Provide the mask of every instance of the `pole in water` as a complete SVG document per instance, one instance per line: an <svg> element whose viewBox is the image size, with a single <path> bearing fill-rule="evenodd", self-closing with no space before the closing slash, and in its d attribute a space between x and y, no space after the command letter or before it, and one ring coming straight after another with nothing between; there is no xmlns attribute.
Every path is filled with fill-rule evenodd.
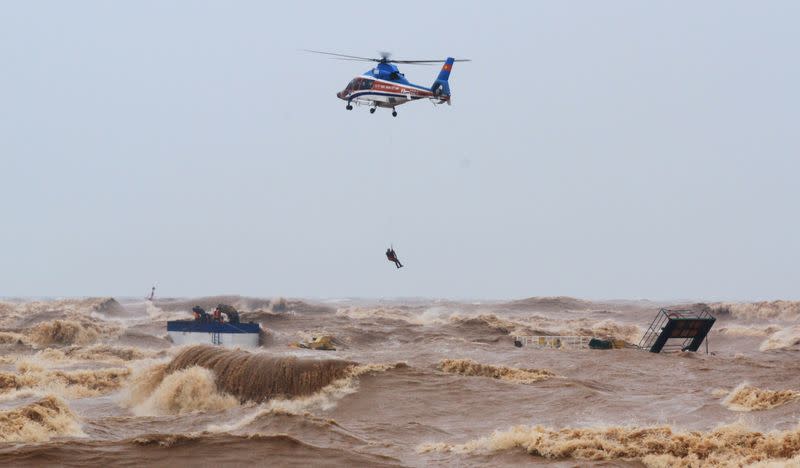
<svg viewBox="0 0 800 468"><path fill-rule="evenodd" d="M151 293L150 294L147 298L148 301L152 302L154 298L154 295L156 287L155 284L154 284L151 289Z"/></svg>

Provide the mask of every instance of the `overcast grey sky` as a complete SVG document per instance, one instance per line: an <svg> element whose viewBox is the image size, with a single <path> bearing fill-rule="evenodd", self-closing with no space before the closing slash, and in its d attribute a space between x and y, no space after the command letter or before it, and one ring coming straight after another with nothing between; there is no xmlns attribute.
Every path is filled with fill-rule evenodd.
<svg viewBox="0 0 800 468"><path fill-rule="evenodd" d="M156 280L163 295L246 294L250 295L499 298L562 294L593 298L678 298L735 299L800 298L800 219L798 215L800 155L800 2L683 1L485 2L412 1L360 4L350 2L140 1L16 1L0 2L0 220L0 295L144 295ZM334 94L370 65L301 53L302 47L369 56L388 49L398 58L469 57L474 62L455 65L451 78L453 107L418 102L399 107L397 119L384 109L371 116L364 107L348 113ZM436 67L401 67L412 83L432 84ZM391 242L407 267L397 271L382 254Z"/></svg>

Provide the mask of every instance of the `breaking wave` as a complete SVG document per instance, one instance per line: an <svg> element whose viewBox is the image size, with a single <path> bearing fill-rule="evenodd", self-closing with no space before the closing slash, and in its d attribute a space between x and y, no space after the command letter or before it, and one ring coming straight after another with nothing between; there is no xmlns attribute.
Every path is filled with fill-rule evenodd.
<svg viewBox="0 0 800 468"><path fill-rule="evenodd" d="M77 320L93 317L112 317L126 313L124 309L115 299L108 297L98 298L66 299L43 301L34 301L17 303L5 302L0 303L0 327L27 328L37 323L58 318L67 318Z"/></svg>
<svg viewBox="0 0 800 468"><path fill-rule="evenodd" d="M667 426L638 428L632 427L584 428L553 429L540 426L517 426L504 431L497 430L491 435L460 444L432 443L424 444L417 449L421 452L444 452L481 454L523 449L532 455L549 459L610 460L638 460L652 467L737 466L762 461L782 461L797 455L800 450L800 428L786 431L766 433L751 431L741 424L722 426L710 432L678 432Z"/></svg>
<svg viewBox="0 0 800 468"><path fill-rule="evenodd" d="M463 334L476 333L485 333L505 335L522 335L545 336L557 335L566 336L589 336L612 340L622 340L629 343L638 341L642 334L642 330L638 325L622 324L606 318L599 321L585 318L562 321L554 321L545 317L537 316L529 317L525 323L498 317L493 314L483 314L478 316L464 317L454 315L450 317L450 322L457 325Z"/></svg>
<svg viewBox="0 0 800 468"><path fill-rule="evenodd" d="M511 335L541 335L548 334L547 332L533 328L527 324L501 318L493 314L482 314L475 316L462 316L455 314L449 317L449 322L457 327L464 336L471 336L478 334L482 336L487 334L504 336Z"/></svg>
<svg viewBox="0 0 800 468"><path fill-rule="evenodd" d="M28 340L26 336L20 333L10 332L0 332L0 345L7 344L27 344Z"/></svg>
<svg viewBox="0 0 800 468"><path fill-rule="evenodd" d="M301 415L305 418L311 417L309 412L316 410L326 411L334 407L338 401L348 395L355 393L358 389L358 377L364 375L387 371L393 369L407 367L402 363L394 364L376 364L358 365L350 368L347 376L336 380L310 396L300 397L290 399L280 398L273 399L259 406L260 409L249 414L240 420L235 422L221 425L212 424L206 430L214 432L228 432L240 430L250 426L259 420L267 416L284 415ZM334 420L327 420L326 424L335 424Z"/></svg>
<svg viewBox="0 0 800 468"><path fill-rule="evenodd" d="M145 402L163 380L166 374L167 363L161 363L145 367L140 367L134 370L127 389L125 399L125 403L129 406L135 406Z"/></svg>
<svg viewBox="0 0 800 468"><path fill-rule="evenodd" d="M140 416L153 415L182 414L199 411L210 411L227 409L238 405L237 399L230 395L218 391L213 372L202 367L194 366L179 370L163 376L164 366L157 366L155 373L145 377L143 385L132 392L128 403L133 405L134 413Z"/></svg>
<svg viewBox="0 0 800 468"><path fill-rule="evenodd" d="M794 400L800 399L800 392L792 390L767 390L751 386L746 383L742 383L733 390L722 402L726 407L734 411L753 411L770 409L790 402Z"/></svg>
<svg viewBox="0 0 800 468"><path fill-rule="evenodd" d="M20 362L18 366L18 372L0 372L0 393L28 389L44 390L73 398L83 398L107 394L119 389L130 374L130 370L126 368L96 369L72 370L68 371L58 370L46 370L28 362Z"/></svg>
<svg viewBox="0 0 800 468"><path fill-rule="evenodd" d="M611 320L604 320L590 324L586 326L578 326L573 333L583 336L593 336L605 339L614 340L622 340L631 343L635 343L640 339L643 334L643 330L638 325L630 325L620 324Z"/></svg>
<svg viewBox="0 0 800 468"><path fill-rule="evenodd" d="M39 346L64 345L83 345L90 344L98 340L101 335L117 329L106 326L102 326L89 322L84 322L73 320L62 320L58 319L39 323L32 328L29 333L29 337L32 342Z"/></svg>
<svg viewBox="0 0 800 468"><path fill-rule="evenodd" d="M373 320L402 321L416 325L427 325L444 323L447 317L435 312L428 313L426 310L422 312L406 307L371 307L351 306L335 310L338 317L344 317L355 320ZM452 315L451 311L446 315Z"/></svg>
<svg viewBox="0 0 800 468"><path fill-rule="evenodd" d="M773 319L789 321L797 321L800 317L800 301L796 301L777 300L775 301L765 301L750 303L736 303L726 302L712 304L715 313L723 315L728 314L735 318L742 319L751 319L756 320Z"/></svg>
<svg viewBox="0 0 800 468"><path fill-rule="evenodd" d="M98 344L88 347L47 348L37 352L36 357L52 361L76 360L97 361L114 362L131 361L165 356L165 351L155 351L132 347Z"/></svg>
<svg viewBox="0 0 800 468"><path fill-rule="evenodd" d="M49 395L40 400L26 405L8 410L0 410L0 442L43 442L59 436L80 436L84 435L81 429L77 418L64 401L57 397Z"/></svg>
<svg viewBox="0 0 800 468"><path fill-rule="evenodd" d="M403 362L395 364L373 364L355 365L348 368L344 376L334 380L330 383L311 395L292 398L277 398L269 401L267 407L269 411L279 411L294 414L298 414L313 410L328 410L334 407L338 401L348 395L355 393L358 389L358 377L368 374L383 372L391 369L407 367Z"/></svg>
<svg viewBox="0 0 800 468"><path fill-rule="evenodd" d="M370 320L401 321L413 325L431 326L436 325L450 325L456 328L458 336L474 341L498 341L504 337L515 335L544 336L560 335L573 336L589 336L612 340L620 340L630 343L638 342L643 333L643 329L636 325L619 323L609 319L601 320L586 318L559 320L539 315L531 315L511 318L501 317L493 313L466 314L440 307L416 308L406 306L373 308L365 307L348 307L337 310L336 315L356 320Z"/></svg>
<svg viewBox="0 0 800 468"><path fill-rule="evenodd" d="M221 349L209 346L196 346L185 349L175 356L165 369L167 374L193 366L201 366L214 372L218 388L225 392L236 396L242 401L260 402L276 398L289 398L311 395L336 380L346 376L355 363L341 360L325 360L303 359L291 357L275 357L264 354L256 354L243 351Z"/></svg>
<svg viewBox="0 0 800 468"><path fill-rule="evenodd" d="M247 401L264 403L263 411L299 414L314 409L329 410L343 397L358 391L357 377L404 366L405 364L371 364L361 365L344 361L326 360L302 360L294 358L277 358L264 355L197 345L186 349L167 364L161 364L142 369L133 376L126 403L139 415L181 414L186 412L219 410L226 409Z"/></svg>
<svg viewBox="0 0 800 468"><path fill-rule="evenodd" d="M185 319L191 317L190 306L185 309L171 310L173 309L162 309L162 305L156 305L149 301L145 303L145 310L150 321L153 322Z"/></svg>
<svg viewBox="0 0 800 468"><path fill-rule="evenodd" d="M550 371L545 369L523 369L510 367L481 364L469 359L444 359L439 363L438 368L444 372L468 376L475 376L488 377L516 383L528 384L537 382L555 377L556 375Z"/></svg>
<svg viewBox="0 0 800 468"><path fill-rule="evenodd" d="M730 326L720 329L720 333L730 336L742 336L740 337L751 336L756 337L769 335L781 330L778 326L771 325L769 326L756 327L744 326Z"/></svg>
<svg viewBox="0 0 800 468"><path fill-rule="evenodd" d="M800 344L800 325L779 330L770 336L761 344L759 349L762 351L767 351L785 349L790 348L799 344Z"/></svg>

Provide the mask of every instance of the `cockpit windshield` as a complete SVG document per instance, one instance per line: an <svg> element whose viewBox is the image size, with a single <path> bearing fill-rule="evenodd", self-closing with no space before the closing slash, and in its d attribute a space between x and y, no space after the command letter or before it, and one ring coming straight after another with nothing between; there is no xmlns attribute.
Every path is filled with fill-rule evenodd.
<svg viewBox="0 0 800 468"><path fill-rule="evenodd" d="M371 89L373 81L368 79L360 78L355 78L346 87L345 91L349 91L364 90Z"/></svg>

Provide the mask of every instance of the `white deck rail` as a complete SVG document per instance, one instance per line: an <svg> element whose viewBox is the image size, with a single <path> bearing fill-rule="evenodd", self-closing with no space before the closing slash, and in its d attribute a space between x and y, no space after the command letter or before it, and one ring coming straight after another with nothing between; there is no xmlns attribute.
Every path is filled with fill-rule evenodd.
<svg viewBox="0 0 800 468"><path fill-rule="evenodd" d="M537 348L568 349L579 349L588 348L588 344L592 337L588 336L514 336L514 340L516 345L521 347L525 347L529 346Z"/></svg>

